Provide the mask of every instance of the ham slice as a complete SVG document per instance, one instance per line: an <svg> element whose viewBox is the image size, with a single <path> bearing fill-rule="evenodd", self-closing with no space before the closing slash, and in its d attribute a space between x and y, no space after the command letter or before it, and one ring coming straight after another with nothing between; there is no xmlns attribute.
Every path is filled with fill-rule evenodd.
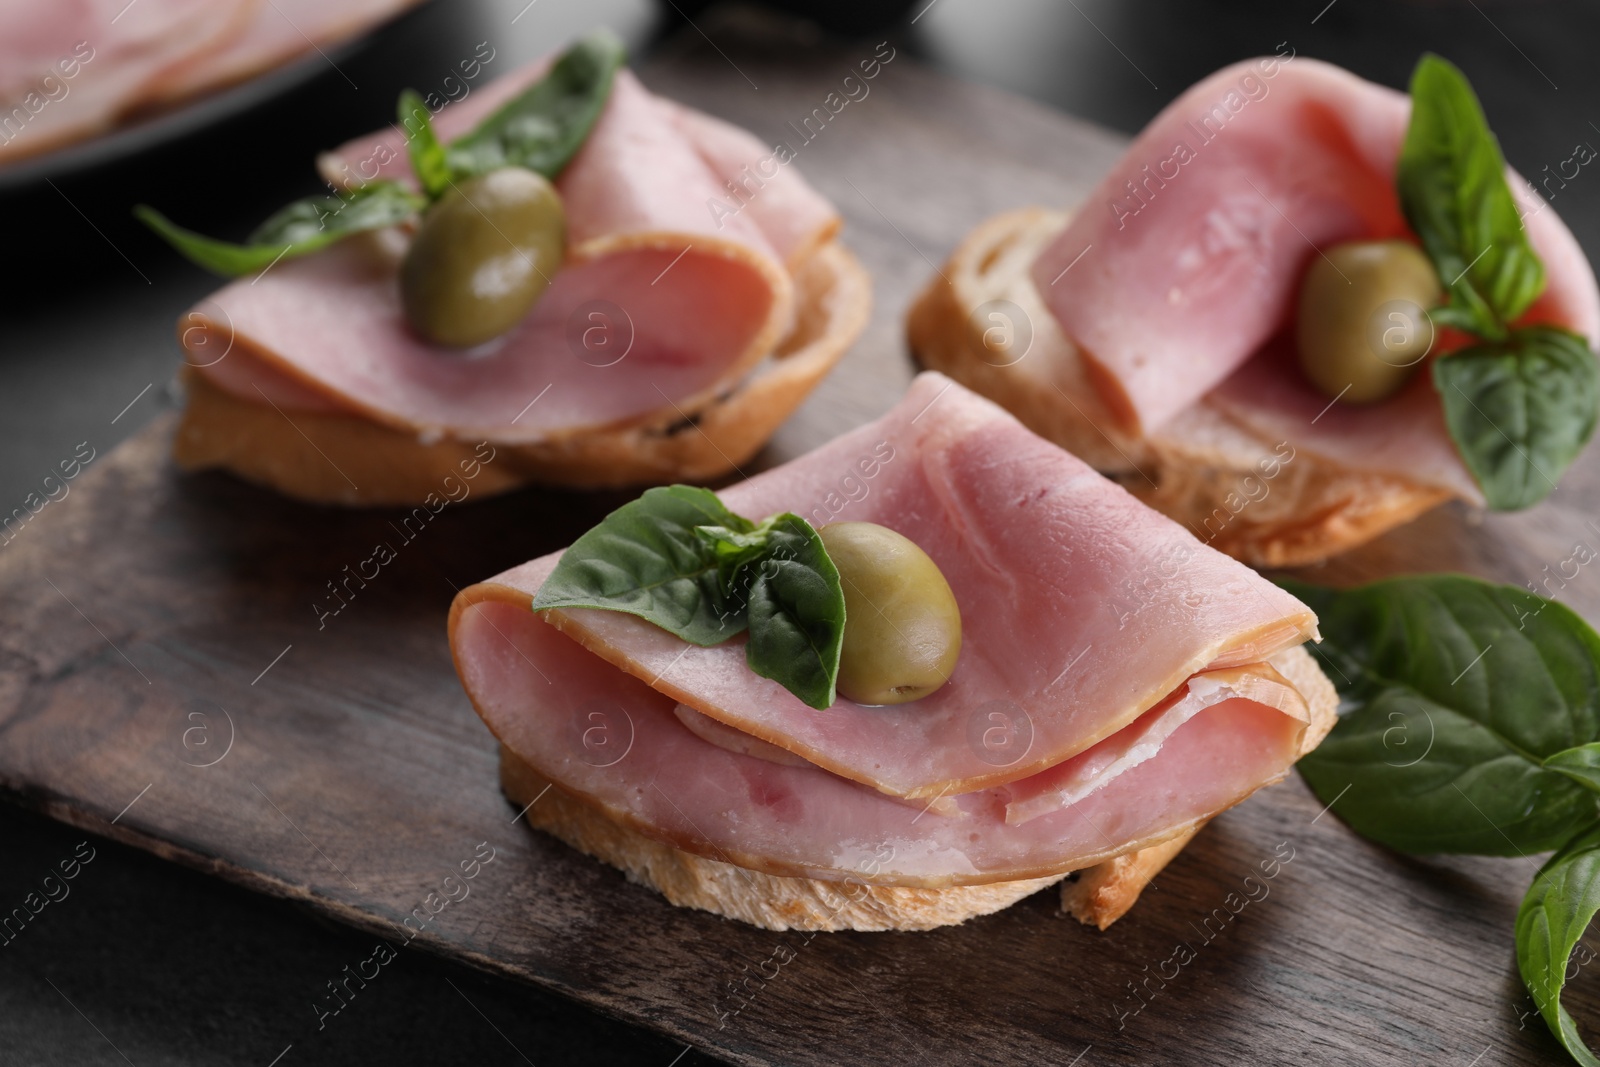
<svg viewBox="0 0 1600 1067"><path fill-rule="evenodd" d="M186 317L183 339L201 373L235 395L288 409L344 411L430 439L448 436L513 443L549 440L596 427L618 424L671 407L690 408L732 385L772 350L793 324L795 291L784 259L833 235L838 215L793 173L784 172L771 198L797 210L781 227L761 210L718 220L706 206L722 197L722 176L707 159L731 166L727 144L737 138L711 120L698 121L651 95L628 71L620 71L606 106L586 143L556 182L568 210L568 261L523 324L482 351L463 353L439 349L416 338L404 324L395 277L406 239L397 232L344 241L323 252L283 263L224 288ZM322 160L324 172L344 180L409 177L401 133L391 130L347 145ZM467 129L542 72L542 65L490 86L441 112L436 126L446 139ZM617 355L582 344L584 336L598 328Z"/></svg>
<svg viewBox="0 0 1600 1067"><path fill-rule="evenodd" d="M0 164L44 152L111 129L130 115L205 92L265 71L319 48L352 38L414 4L417 0L134 0L51 0L41 3L0 4L0 121L11 119L0 134Z"/></svg>
<svg viewBox="0 0 1600 1067"><path fill-rule="evenodd" d="M570 225L621 231L633 224L657 224L656 212L635 210L632 221L617 214L650 193L671 193L669 209L690 209L677 223L697 233L706 228L744 240L760 240L791 266L839 230L838 211L790 166L764 165L774 153L746 130L664 98L652 97L650 109L622 105L654 128L641 133L649 139L674 131L694 150L718 187L711 194L714 202L728 200L728 185L742 188L743 209L730 216L665 188L670 182L640 182L625 173L637 148L618 138L612 142L617 151L580 154L557 183L567 203ZM340 188L375 180L398 180L414 186L402 133L393 127L349 142L318 159L323 178ZM432 121L443 142L464 134L543 75L549 64L542 60L487 85L460 101L442 108ZM592 182L608 192L587 198L597 211L592 219L573 206L572 195ZM687 172L679 176L697 192L704 191L700 176L676 153L673 160ZM626 100L636 100L642 88L630 72L619 73Z"/></svg>
<svg viewBox="0 0 1600 1067"><path fill-rule="evenodd" d="M1329 398L1310 385L1296 364L1292 342L1280 337L1273 340L1201 401L1266 440L1291 442L1296 450L1334 460L1349 468L1384 473L1447 491L1476 506L1485 503L1482 491L1462 461L1447 430L1439 397L1428 374L1416 374L1399 393L1380 404L1329 404ZM1181 419L1174 419L1165 432L1181 433Z"/></svg>
<svg viewBox="0 0 1600 1067"><path fill-rule="evenodd" d="M1196 716L1212 708L1235 701L1249 701L1262 706L1275 708L1292 718L1304 717L1304 698L1277 671L1267 664L1252 664L1245 667L1197 673L1167 699L1133 723L1086 750L1042 772L1003 787L1007 823L1019 823L1073 806L1126 772L1159 755L1168 740Z"/></svg>
<svg viewBox="0 0 1600 1067"><path fill-rule="evenodd" d="M570 794L584 798L627 825L693 853L776 875L934 887L1016 880L1075 870L1179 834L1287 772L1305 723L1250 701L1228 701L1182 727L1158 755L1119 776L1074 806L1015 825L1007 822L1004 803L987 791L958 796L959 816L927 812L817 768L784 766L702 741L673 716L673 699L593 656L515 603L486 599L459 613L453 643L463 683L495 736Z"/></svg>
<svg viewBox="0 0 1600 1067"><path fill-rule="evenodd" d="M151 91L160 100L182 99L219 86L231 84L277 67L302 56L311 56L320 48L331 48L354 38L416 4L419 0L249 0L239 5L249 13L225 45L201 53L168 74Z"/></svg>
<svg viewBox="0 0 1600 1067"><path fill-rule="evenodd" d="M1129 430L1148 433L1159 428L1239 370L1286 323L1307 261L1320 247L1348 240L1390 238L1407 232L1393 186L1394 171L1409 116L1409 97L1316 60L1267 58L1228 66L1190 88L1148 125L1059 236L1035 261L1031 275L1051 312L1092 365L1098 389ZM1531 193L1525 193L1527 232L1547 267L1549 285L1527 319L1566 325L1595 343L1600 337L1600 300L1592 271L1570 231ZM1508 170L1513 189L1526 192L1527 184Z"/></svg>
<svg viewBox="0 0 1600 1067"><path fill-rule="evenodd" d="M550 611L549 622L607 660L714 719L804 757L823 768L894 795L923 798L968 791L1052 766L1133 722L1199 671L1259 661L1314 634L1314 616L1295 598L1154 512L1072 456L1028 431L1002 410L936 375L924 375L895 411L789 464L720 493L732 511L754 518L814 508L857 460L885 441L895 458L882 466L869 494L840 518L884 524L912 539L941 567L964 614L960 668L943 688L913 704L869 710L842 698L823 712L808 707L777 683L749 672L740 640L702 649L625 613L588 610ZM1033 738L1025 756L999 767L968 735L992 709L1028 717ZM555 553L510 571L496 581L531 598L560 557ZM1114 654L1116 669L1077 669Z"/></svg>
<svg viewBox="0 0 1600 1067"><path fill-rule="evenodd" d="M11 3L0 7L0 164L38 154L111 128L125 115L147 101L166 75L181 66L189 57L222 44L246 20L248 4L237 0L152 0L132 5L123 0L53 0L49 3Z"/></svg>
<svg viewBox="0 0 1600 1067"><path fill-rule="evenodd" d="M1205 547L1066 453L1027 432L1008 414L935 373L926 373L890 414L793 462L721 493L729 508L749 516L818 510L837 479L869 455L880 460L868 493L837 518L889 524L919 543L942 568L963 611L964 650L949 683L930 697L901 707L867 708L843 699L818 712L748 669L737 641L703 650L628 615L574 610L533 615L528 604L558 557L543 557L461 592L451 612L451 644L465 689L495 735L540 773L624 823L681 848L768 873L834 879L856 876L876 856L868 882L929 886L977 884L1062 873L1181 833L1287 772L1309 719L1305 698L1265 661L1314 634L1315 619L1304 605L1241 565ZM986 733L997 725L1009 733L993 745Z"/></svg>

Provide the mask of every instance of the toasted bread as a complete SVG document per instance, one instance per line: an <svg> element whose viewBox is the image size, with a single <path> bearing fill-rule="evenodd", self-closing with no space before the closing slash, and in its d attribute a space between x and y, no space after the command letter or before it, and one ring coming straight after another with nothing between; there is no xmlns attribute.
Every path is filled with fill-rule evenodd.
<svg viewBox="0 0 1600 1067"><path fill-rule="evenodd" d="M994 912L1066 878L1061 897L1063 911L1103 930L1131 909L1143 889L1201 828L1188 826L1166 841L1068 875L937 889L887 886L770 875L686 852L627 827L551 783L509 748L501 746L501 787L512 804L525 809L528 824L622 871L630 881L655 889L676 906L696 908L772 930L867 931L932 929ZM1316 747L1334 725L1338 696L1309 653L1298 647L1277 654L1270 662L1304 694L1312 716L1302 742L1301 755Z"/></svg>
<svg viewBox="0 0 1600 1067"><path fill-rule="evenodd" d="M1068 222L1068 213L1028 207L993 217L972 230L917 299L908 315L909 346L926 367L937 369L1010 410L1027 426L1116 478L1145 503L1190 528L1214 547L1255 566L1286 567L1316 562L1360 544L1450 498L1451 493L1390 474L1349 469L1328 458L1302 453L1275 481L1270 496L1236 513L1223 502L1274 453L1274 444L1202 400L1147 437L1125 432L1094 386L1093 369L1061 331L1030 277L1032 262Z"/></svg>
<svg viewBox="0 0 1600 1067"><path fill-rule="evenodd" d="M510 444L489 440L495 459L482 465L474 484L475 493L504 492L530 483L577 488L610 488L682 481L702 483L726 475L751 458L839 360L864 327L870 308L871 281L857 259L838 241L820 247L794 269L797 314L791 332L753 373L702 405L686 410L671 404L640 417L547 442ZM291 496L314 502L358 506L420 504L477 452L478 440L448 438L430 442L355 414L281 410L226 392L190 366L183 372L189 398L174 444L174 458L184 470L219 468Z"/></svg>

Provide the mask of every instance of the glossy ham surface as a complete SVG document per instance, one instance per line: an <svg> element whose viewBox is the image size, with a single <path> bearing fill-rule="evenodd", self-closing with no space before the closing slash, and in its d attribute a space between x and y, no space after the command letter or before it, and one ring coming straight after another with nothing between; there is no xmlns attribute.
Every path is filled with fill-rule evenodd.
<svg viewBox="0 0 1600 1067"><path fill-rule="evenodd" d="M1154 757L1122 773L1075 805L1017 824L1008 823L1003 799L989 790L958 796L954 815L929 811L816 768L782 765L705 742L673 715L674 699L585 651L517 603L488 598L462 608L453 628L457 666L467 690L492 732L543 775L627 825L688 851L750 869L786 876L934 887L1006 881L1074 870L1176 835L1283 775L1292 763L1304 723L1252 701L1230 700L1185 723Z"/></svg>
<svg viewBox="0 0 1600 1067"><path fill-rule="evenodd" d="M1205 397L1202 402L1267 439L1290 442L1295 450L1335 460L1345 467L1388 474L1444 489L1468 503L1482 505L1484 495L1459 455L1445 425L1442 406L1429 374L1416 374L1397 394L1378 404L1337 404L1310 384L1297 366L1292 344L1275 338Z"/></svg>
<svg viewBox="0 0 1600 1067"><path fill-rule="evenodd" d="M1122 775L1158 756L1186 724L1215 708L1245 702L1280 711L1286 719L1299 720L1307 715L1303 696L1269 664L1256 664L1196 674L1158 705L1132 723L1084 751L1045 770L1001 787L998 792L1005 802L1007 823L1020 823L1072 807Z"/></svg>
<svg viewBox="0 0 1600 1067"><path fill-rule="evenodd" d="M407 239L399 230L356 238L233 283L196 307L182 322L181 336L200 372L235 395L289 410L343 410L424 437L488 438L510 443L559 439L564 435L628 421L676 405L686 409L730 386L770 352L792 327L795 291L784 260L833 236L839 216L790 169L759 192L762 205L721 218L706 206L724 196L722 168L760 147L749 135L656 98L624 69L587 141L556 182L566 207L569 243L566 263L528 317L512 332L471 353L438 348L415 337L403 318L396 277ZM393 129L349 144L320 160L325 175L351 184L374 178L410 180L402 135ZM496 83L441 111L436 126L445 139L469 128L540 74L542 63Z"/></svg>
<svg viewBox="0 0 1600 1067"><path fill-rule="evenodd" d="M768 248L789 263L838 231L841 219L832 204L813 189L793 166L767 163L773 151L744 129L648 92L630 71L621 71L614 92L622 102L608 105L607 123L616 123L597 143L595 135L557 181L566 205L574 245L590 238L660 225L664 218L683 231L722 235ZM414 184L402 133L392 127L352 140L318 159L323 177L336 186L351 186L380 178ZM542 60L482 87L460 102L447 105L432 120L443 142L464 134L544 74L549 64ZM695 194L738 210L713 212L705 199L693 200ZM650 182L633 172L642 166L653 168ZM745 190L737 198L729 198L728 182ZM715 189L707 189L702 168L708 170ZM701 166L678 148L686 144Z"/></svg>
<svg viewBox="0 0 1600 1067"><path fill-rule="evenodd" d="M1307 261L1321 248L1346 240L1390 238L1407 234L1394 189L1394 172L1410 111L1409 97L1314 59L1268 57L1227 66L1186 91L1147 126L1033 266L1033 281L1063 330L1093 364L1097 387L1130 430L1153 432L1234 374L1288 321ZM1546 267L1550 284L1527 318L1566 325L1595 343L1600 337L1600 300L1592 271L1568 228L1521 179L1508 171L1513 190L1528 211L1523 222Z"/></svg>
<svg viewBox="0 0 1600 1067"><path fill-rule="evenodd" d="M963 652L949 683L930 697L898 707L865 707L843 699L819 712L748 669L740 640L702 649L622 613L578 610L532 614L528 604L558 557L543 557L461 592L451 612L451 644L465 688L494 734L547 777L627 823L691 851L769 872L829 878L863 876L859 864L891 852L867 880L906 885L970 884L1070 870L1177 833L1280 776L1292 765L1309 718L1305 697L1262 661L1312 636L1316 619L1295 598L1193 538L991 404L935 373L926 373L884 418L720 494L732 510L756 519L778 511L891 526L918 543L944 571L963 614ZM843 502L836 490L845 481L868 489Z"/></svg>
<svg viewBox="0 0 1600 1067"><path fill-rule="evenodd" d="M1126 726L1201 670L1256 662L1312 636L1316 620L1296 599L1236 561L1211 550L1064 451L1031 433L1000 408L935 374L924 374L891 413L801 458L720 493L731 510L756 520L785 510L810 515L863 457L882 455L867 495L834 518L888 525L916 543L941 567L964 617L962 655L948 683L929 696L906 705L868 708L842 698L825 711L809 708L777 683L747 669L742 640L698 648L630 614L590 610L548 611L549 622L599 655L712 718L802 756L821 767L894 795L926 798L1009 781L1060 762ZM1027 718L1032 739L1024 755L1000 763L973 739L994 712ZM492 580L531 598L559 558L553 553Z"/></svg>
<svg viewBox="0 0 1600 1067"><path fill-rule="evenodd" d="M730 509L753 518L789 509L812 518L886 523L916 540L946 574L963 615L963 655L945 688L913 704L868 708L842 699L820 713L747 668L741 642L699 649L627 614L586 611L533 614L530 600L558 557L539 558L460 592L450 611L450 642L462 684L493 734L540 773L629 826L697 854L780 875L912 886L976 885L1074 870L1181 833L1287 773L1311 720L1307 698L1263 659L1293 656L1316 623L1306 606L1233 560L1212 551L998 409L937 373L925 373L893 412L815 451L721 493Z"/></svg>

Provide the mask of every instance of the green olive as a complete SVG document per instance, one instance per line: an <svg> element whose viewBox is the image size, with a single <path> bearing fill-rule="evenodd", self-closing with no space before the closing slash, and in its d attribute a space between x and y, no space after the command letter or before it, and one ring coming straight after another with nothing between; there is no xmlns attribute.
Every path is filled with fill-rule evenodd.
<svg viewBox="0 0 1600 1067"><path fill-rule="evenodd" d="M844 522L825 526L818 532L840 575L846 606L846 616L837 686L840 694L863 705L904 704L928 695L943 685L955 668L961 647L961 623L957 603L939 567L913 542L891 529L870 522Z"/></svg>
<svg viewBox="0 0 1600 1067"><path fill-rule="evenodd" d="M1296 329L1300 365L1310 381L1328 396L1359 404L1380 401L1398 391L1421 364L1435 339L1432 324L1425 311L1439 302L1442 292L1438 276L1423 251L1405 241L1354 241L1333 246L1313 258L1301 286Z"/></svg>
<svg viewBox="0 0 1600 1067"><path fill-rule="evenodd" d="M565 247L565 215L561 199L552 185L540 175L521 167L506 167L454 184L426 213L400 268L400 290L403 309L414 330L425 339L451 347L472 347L504 334L520 322L546 289L562 263Z"/></svg>

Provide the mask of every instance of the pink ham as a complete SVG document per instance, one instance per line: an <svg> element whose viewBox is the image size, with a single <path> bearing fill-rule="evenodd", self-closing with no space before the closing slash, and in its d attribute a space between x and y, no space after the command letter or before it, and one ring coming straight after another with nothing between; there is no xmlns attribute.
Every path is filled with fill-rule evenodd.
<svg viewBox="0 0 1600 1067"><path fill-rule="evenodd" d="M1162 754L1171 738L1196 717L1219 706L1246 701L1283 712L1290 719L1304 714L1302 695L1269 665L1254 664L1244 667L1198 673L1156 707L1131 724L1084 751L1044 771L1006 785L999 790L1005 801L1007 823L1020 823L1076 805L1123 774Z"/></svg>
<svg viewBox="0 0 1600 1067"><path fill-rule="evenodd" d="M152 0L131 4L126 0L53 0L47 3L13 3L0 5L0 164L47 151L106 130L147 101L164 76L207 48L220 47L247 19L249 4L237 0Z"/></svg>
<svg viewBox="0 0 1600 1067"><path fill-rule="evenodd" d="M675 405L685 408L728 386L773 349L793 321L793 286L783 258L832 234L838 215L791 172L774 192L774 202L799 206L799 220L779 227L759 211L719 220L706 207L724 192L708 157L726 163L727 132L706 124L717 151L703 150L676 109L653 96L623 70L593 132L556 184L567 206L569 261L526 321L483 352L442 351L417 339L404 324L394 277L404 241L397 233L347 241L320 254L285 262L227 287L185 317L184 343L214 384L254 402L268 401L286 409L353 411L382 424L428 436L490 437L510 443L555 439L572 432L622 422ZM354 183L370 178L409 178L402 135L393 129L345 146L321 160L324 173ZM436 125L446 139L469 128L542 71L537 65L442 110ZM581 341L597 331L616 351L600 350Z"/></svg>
<svg viewBox="0 0 1600 1067"><path fill-rule="evenodd" d="M962 656L947 686L910 706L867 708L843 699L819 712L748 669L739 642L701 649L628 615L593 611L531 613L528 604L558 557L538 559L460 593L451 614L451 644L465 688L494 733L545 776L638 829L692 851L774 873L839 879L886 846L893 857L872 880L905 885L951 885L1022 878L1069 870L1178 833L1282 775L1293 762L1309 716L1302 694L1260 660L1303 641L1316 621L1300 602L1234 561L1210 550L1066 453L1029 433L1005 412L935 373L926 373L884 418L721 494L731 509L749 516L816 510L841 477L874 456L871 490L838 518L890 524L926 549L948 578L965 619ZM1011 730L1009 749L985 738L994 721Z"/></svg>
<svg viewBox="0 0 1600 1067"><path fill-rule="evenodd" d="M318 50L332 49L386 21L417 2L413 0L250 0L241 5L250 12L223 46L203 52L170 73L152 88L152 95L163 100L178 99L243 80L301 57L315 58Z"/></svg>
<svg viewBox="0 0 1600 1067"><path fill-rule="evenodd" d="M1472 504L1484 504L1482 492L1461 459L1446 429L1441 402L1428 374L1417 374L1399 393L1379 405L1334 404L1306 380L1296 363L1291 341L1276 337L1201 401L1270 441L1288 441L1296 451L1333 459L1350 468L1387 474L1445 490Z"/></svg>
<svg viewBox="0 0 1600 1067"><path fill-rule="evenodd" d="M880 441L892 451L863 498L839 517L888 525L920 545L944 571L966 620L960 665L948 684L915 704L869 710L842 698L826 711L811 710L779 685L748 671L741 642L697 648L630 614L585 610L549 612L548 621L599 655L710 717L792 752L834 773L898 796L929 798L1014 779L1056 764L1131 723L1199 671L1260 661L1313 635L1315 619L1296 599L1241 564L1209 548L998 408L936 374L924 374L892 413L793 462L721 493L733 511L756 519L789 509L806 515ZM976 723L997 706L1031 721L1032 743L1025 756L999 767L971 737ZM495 581L531 598L556 563L552 554L505 573Z"/></svg>
<svg viewBox="0 0 1600 1067"><path fill-rule="evenodd" d="M1287 321L1305 264L1318 247L1351 239L1395 237L1406 232L1393 188L1394 169L1410 112L1408 97L1312 59L1268 59L1234 63L1187 90L1146 128L1033 268L1033 280L1065 332L1090 359L1100 391L1130 429L1150 432L1193 404L1241 367ZM1528 318L1567 325L1595 342L1600 338L1600 301L1593 274L1574 239L1552 209L1530 210L1524 225L1547 267L1549 287ZM1510 172L1514 190L1527 184Z"/></svg>
<svg viewBox="0 0 1600 1067"><path fill-rule="evenodd" d="M1007 823L1003 799L987 791L956 797L958 812L949 816L895 799L814 767L785 766L702 741L673 716L673 699L590 654L518 604L479 586L465 591L453 617L452 642L463 683L492 732L540 773L623 823L684 850L776 875L933 887L1006 881L1071 871L1179 834L1286 773L1305 723L1248 700L1227 701L1179 728L1156 756L1128 770L1074 806L1018 824Z"/></svg>
<svg viewBox="0 0 1600 1067"><path fill-rule="evenodd" d="M11 117L0 131L0 163L38 154L110 129L131 115L252 76L323 47L331 48L392 16L417 0L49 0L0 4L0 123Z"/></svg>
<svg viewBox="0 0 1600 1067"><path fill-rule="evenodd" d="M789 165L775 167L766 161L774 154L745 130L664 98L651 98L650 109L635 106L642 89L632 74L623 71L617 80L628 111L640 118L634 132L647 141L673 130L692 147L716 185L705 201L695 202L671 189L670 173L651 183L641 182L626 175L637 147L618 137L611 141L617 151L587 152L574 161L559 181L572 224L575 210L587 227L600 232L625 231L635 224L658 224L658 210L636 210L631 219L621 213L645 196L666 191L672 194L666 210L692 212L692 217L678 216L674 222L692 232L725 232L744 241L758 238L790 264L839 230L838 212ZM349 142L318 159L324 179L341 188L379 179L413 182L402 132L392 128ZM473 92L460 102L444 107L432 120L439 138L446 142L465 133L544 74L549 63L539 61ZM743 187L746 206L731 217L711 205L728 202L728 185ZM607 191L584 202L595 207L593 217L574 207L571 197L592 182ZM673 161L688 173L677 176L697 193L706 192L698 171L673 152ZM651 162L659 166L667 153L652 154Z"/></svg>

